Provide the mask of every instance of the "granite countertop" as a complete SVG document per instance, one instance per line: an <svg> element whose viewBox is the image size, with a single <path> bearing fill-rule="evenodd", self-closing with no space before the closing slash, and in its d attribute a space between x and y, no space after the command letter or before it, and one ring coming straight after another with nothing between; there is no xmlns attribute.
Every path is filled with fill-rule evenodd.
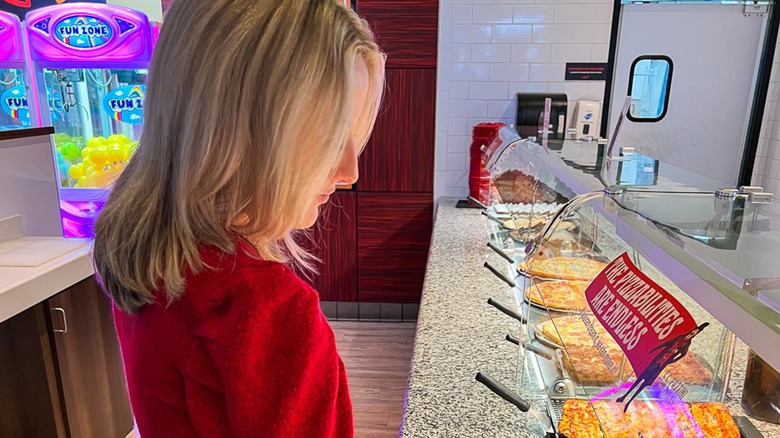
<svg viewBox="0 0 780 438"><path fill-rule="evenodd" d="M516 292L482 266L486 261L509 273L508 263L486 246L487 236L486 218L477 209L456 209L456 199L440 198L437 210L419 314L413 355L409 376L401 437L544 437L539 421L500 398L474 379L475 375L480 370L514 390L520 379L518 362L520 358L518 347L504 340L507 334L518 336L522 328L517 322L486 303L489 297L517 310ZM734 415L746 415L739 406L748 348L738 339L735 352L734 367L726 402ZM780 426L750 419L766 438L780 436Z"/></svg>

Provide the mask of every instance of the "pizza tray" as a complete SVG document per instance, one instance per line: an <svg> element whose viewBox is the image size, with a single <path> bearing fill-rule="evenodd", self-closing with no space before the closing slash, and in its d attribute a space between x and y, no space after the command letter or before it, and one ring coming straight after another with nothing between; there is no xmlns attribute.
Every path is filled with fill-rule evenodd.
<svg viewBox="0 0 780 438"><path fill-rule="evenodd" d="M551 396L547 398L547 410L556 433L558 432L558 427L563 417L563 411L565 402L571 398L555 397Z"/></svg>
<svg viewBox="0 0 780 438"><path fill-rule="evenodd" d="M564 361L567 360L563 355L565 348L549 339L545 336L541 330L541 326L544 322L534 325L533 336L533 342L548 348L554 352L554 362L557 368L558 378L569 379L579 386L593 388L604 388L613 386L634 374L629 375L619 374L613 382L604 380L599 384L594 384L592 380L582 380L577 376L568 370ZM684 382L689 389L689 395L693 395L695 400L704 400L709 397L711 389L708 389L716 377L712 367L701 355L692 351L687 354L692 355L698 363L708 371L713 379L706 383ZM555 377L549 374L549 370L543 378L546 381L554 381Z"/></svg>
<svg viewBox="0 0 780 438"><path fill-rule="evenodd" d="M556 367L556 378L548 374L545 377L545 381L564 380L568 380L577 385L576 388L585 389L585 393L591 393L586 388L595 388L596 392L600 392L619 383L624 377L616 376L614 381L600 380L595 385L594 380L581 380L577 375L570 372L564 362L567 360L564 355L565 347L562 346L547 338L540 329L543 322L535 325L533 333L535 342L548 348L554 352L555 357L553 361ZM577 393L576 389L573 393Z"/></svg>
<svg viewBox="0 0 780 438"><path fill-rule="evenodd" d="M589 398L565 396L550 396L546 398L546 409L552 423L552 425L558 437L563 438L579 438L577 437L570 437L560 434L559 426L563 418L563 412L565 403L569 400L576 399L587 400ZM765 438L754 426L747 417L739 416L731 412L731 416L735 423L740 434L740 438ZM656 399L641 399L647 401L665 401Z"/></svg>

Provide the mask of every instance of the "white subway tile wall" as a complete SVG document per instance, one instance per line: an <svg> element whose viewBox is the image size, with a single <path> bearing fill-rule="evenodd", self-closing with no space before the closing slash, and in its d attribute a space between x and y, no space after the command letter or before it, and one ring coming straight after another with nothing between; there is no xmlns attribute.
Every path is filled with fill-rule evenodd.
<svg viewBox="0 0 780 438"><path fill-rule="evenodd" d="M569 116L573 113L575 101L583 99L602 101L604 90L604 82L564 81L566 62L607 62L613 2L609 0L440 0L437 102L436 115L437 119L434 200L443 195L461 197L468 195L468 162L472 127L477 123L491 121L514 123L517 92L545 92L566 93L569 100ZM780 152L776 160L780 163Z"/></svg>
<svg viewBox="0 0 780 438"><path fill-rule="evenodd" d="M767 191L775 194L775 198L780 198L780 103L780 55L780 40L775 54L770 82L768 89L765 109L757 154L753 172L752 184L762 186Z"/></svg>

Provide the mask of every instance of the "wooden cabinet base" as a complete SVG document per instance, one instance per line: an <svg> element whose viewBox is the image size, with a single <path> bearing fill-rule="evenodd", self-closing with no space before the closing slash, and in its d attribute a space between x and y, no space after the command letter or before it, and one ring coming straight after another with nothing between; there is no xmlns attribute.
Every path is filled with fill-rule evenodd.
<svg viewBox="0 0 780 438"><path fill-rule="evenodd" d="M129 405L118 343L113 325L110 302L100 289L94 279L90 277L52 298L31 308L0 324L0 437L17 438L124 438L134 427Z"/></svg>
<svg viewBox="0 0 780 438"><path fill-rule="evenodd" d="M39 304L0 324L0 437L20 437L53 438L66 436L64 420L60 410L56 379L48 336L46 334L45 310L43 304Z"/></svg>

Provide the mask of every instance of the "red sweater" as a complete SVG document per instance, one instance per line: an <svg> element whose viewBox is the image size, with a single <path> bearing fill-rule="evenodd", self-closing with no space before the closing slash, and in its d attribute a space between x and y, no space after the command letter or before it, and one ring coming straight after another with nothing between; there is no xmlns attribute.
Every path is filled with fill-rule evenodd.
<svg viewBox="0 0 780 438"><path fill-rule="evenodd" d="M164 296L158 295L156 304L144 306L134 316L114 308L115 323L121 346L131 404L141 438L210 437L353 437L353 418L344 365L337 353L334 334L320 310L317 293L287 268L278 263L252 259L239 249L234 256L207 250L201 253L206 264L218 268L188 276L184 296L168 305Z"/></svg>

